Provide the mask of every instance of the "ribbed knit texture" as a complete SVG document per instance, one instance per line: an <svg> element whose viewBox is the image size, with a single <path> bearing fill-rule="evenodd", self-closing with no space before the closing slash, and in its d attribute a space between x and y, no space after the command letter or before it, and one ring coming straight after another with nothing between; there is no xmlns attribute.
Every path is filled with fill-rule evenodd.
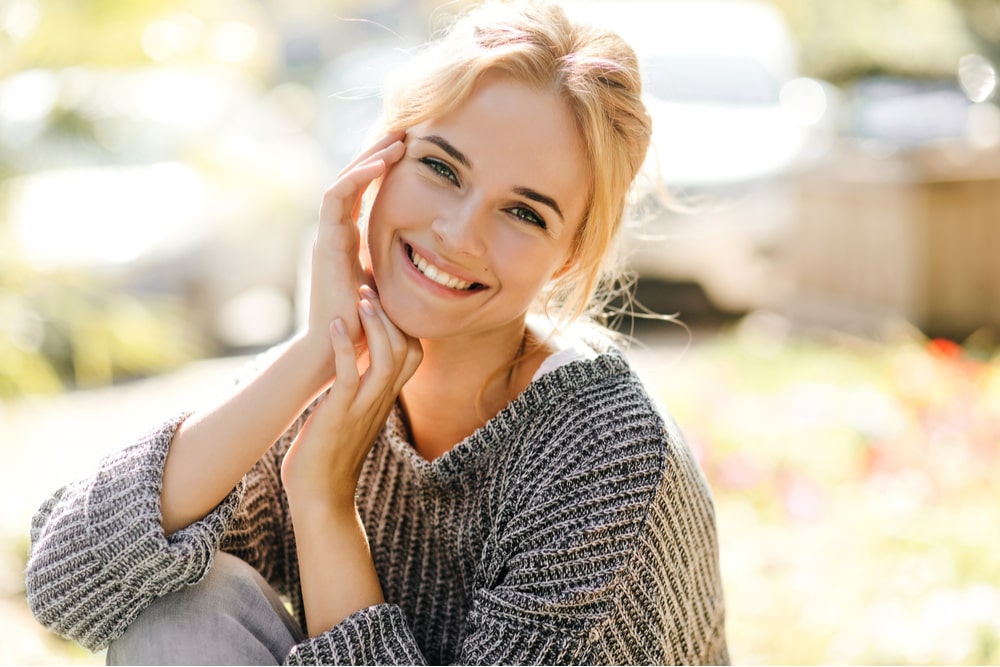
<svg viewBox="0 0 1000 667"><path fill-rule="evenodd" d="M410 444L401 412L393 412L366 462L359 485L358 504L387 602L359 611L325 633L292 648L288 664L622 664L728 663L713 507L706 484L674 424L658 412L619 351L606 344L598 359L577 361L543 375L481 429L432 463L420 458ZM304 415L208 517L166 539L160 526L159 491L167 447L180 418L168 422L123 451L105 459L95 476L59 490L42 505L31 526L32 547L26 575L29 605L41 623L95 651L116 638L151 600L202 579L219 547L249 561L289 600L304 628L294 540L287 503L280 484L280 461L304 421Z"/></svg>

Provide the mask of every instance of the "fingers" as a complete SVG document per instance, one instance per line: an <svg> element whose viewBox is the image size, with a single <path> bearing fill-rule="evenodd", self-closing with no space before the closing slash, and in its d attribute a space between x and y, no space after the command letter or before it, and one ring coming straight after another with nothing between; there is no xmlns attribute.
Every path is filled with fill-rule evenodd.
<svg viewBox="0 0 1000 667"><path fill-rule="evenodd" d="M394 393L398 395L407 381L412 377L422 360L423 351L419 339L411 337L407 337L407 345L406 354L402 368L397 378L396 384L394 387Z"/></svg>
<svg viewBox="0 0 1000 667"><path fill-rule="evenodd" d="M405 133L399 132L387 135L359 157L324 193L312 255L309 325L322 338L326 338L328 328L335 317L343 318L353 339L359 341L361 333L357 307L357 286L367 278L363 266L359 230L356 222L365 191L375 179L385 175L387 169L404 156L405 148L401 140Z"/></svg>
<svg viewBox="0 0 1000 667"><path fill-rule="evenodd" d="M369 365L364 375L359 393L359 399L374 400L392 387L397 365L391 342L384 322L380 317L374 301L367 299L362 299L359 306L362 327L366 337L369 359Z"/></svg>
<svg viewBox="0 0 1000 667"><path fill-rule="evenodd" d="M405 136L405 130L397 130L386 134L379 138L377 141L357 155L347 166L342 169L338 176L345 174L364 161L398 141L401 141Z"/></svg>
<svg viewBox="0 0 1000 667"><path fill-rule="evenodd" d="M386 169L386 163L380 160L360 165L341 177L325 191L321 204L317 237L317 245L323 249L349 251L353 252L357 242L357 230L354 224L354 214L365 190L372 181L382 175Z"/></svg>
<svg viewBox="0 0 1000 667"><path fill-rule="evenodd" d="M362 296L377 305L377 312L383 324L390 341L393 361L397 370L393 390L393 395L398 395L405 383L410 379L422 360L422 348L418 339L409 336L398 329L381 307L381 302L377 300L377 294L370 286L364 285L358 290Z"/></svg>
<svg viewBox="0 0 1000 667"><path fill-rule="evenodd" d="M363 378L359 396L367 394L372 400L376 392L390 395L394 399L415 370L422 356L418 341L408 337L395 326L383 309L373 289L363 285L358 292L363 296L359 307L362 325L368 345L369 359L369 367Z"/></svg>
<svg viewBox="0 0 1000 667"><path fill-rule="evenodd" d="M382 307L376 291L370 286L366 284L362 284L359 289L359 294L362 300L370 302L381 322L386 336L388 337L393 359L398 360L402 358L407 344L407 336L395 326Z"/></svg>
<svg viewBox="0 0 1000 667"><path fill-rule="evenodd" d="M324 424L329 427L347 417L350 421L381 421L405 383L415 371L422 357L419 341L403 334L392 322L382 308L374 290L367 286L362 286L359 291L358 312L367 345L361 356L368 355L368 365L362 374L358 369L358 351L352 342L343 319L338 317L330 326L330 338L335 358L336 378L319 412L324 415Z"/></svg>
<svg viewBox="0 0 1000 667"><path fill-rule="evenodd" d="M355 399L360 381L354 351L354 345L348 333L346 325L341 318L336 318L330 328L330 335L335 357L336 378L327 400L331 403L330 408L338 412L346 413Z"/></svg>
<svg viewBox="0 0 1000 667"><path fill-rule="evenodd" d="M326 191L323 201L324 208L331 208L338 204L343 211L353 211L355 203L369 183L402 157L405 152L405 147L400 136L390 135L393 140L369 153L363 154L363 159L358 159L342 171L332 186ZM342 206L349 201L350 206Z"/></svg>

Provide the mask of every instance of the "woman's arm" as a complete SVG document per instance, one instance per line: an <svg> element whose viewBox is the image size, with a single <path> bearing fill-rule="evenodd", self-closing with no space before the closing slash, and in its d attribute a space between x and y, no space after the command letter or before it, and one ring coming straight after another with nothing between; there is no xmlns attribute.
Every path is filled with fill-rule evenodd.
<svg viewBox="0 0 1000 667"><path fill-rule="evenodd" d="M357 291L362 279L358 256L359 244L356 220L362 195L372 181L380 177L404 152L400 132L385 137L348 166L325 194L320 213L320 223L313 254L309 323L262 372L211 408L186 419L173 438L164 469L161 502L164 529L167 535L201 518L217 505L317 395L329 385L335 374L335 362L329 340L329 326L339 317L352 340L360 339L360 324L357 314Z"/></svg>
<svg viewBox="0 0 1000 667"><path fill-rule="evenodd" d="M260 539L283 528L279 472L272 458L262 456L332 378L334 366L326 330L332 318L345 312L348 328L356 318L357 288L362 278L357 263L357 204L365 187L403 154L398 134L385 137L346 169L325 195L314 255L309 326L277 355L258 375L213 409L184 421L182 416L161 425L131 445L106 457L93 475L59 490L43 504L31 522L31 550L25 576L29 606L41 624L96 651L118 636L151 600L201 579L228 530L245 521L246 493L254 496L253 506L259 512L261 502L272 503L272 511L257 514L225 547L260 555ZM275 455L283 454L293 433L280 441ZM322 327L323 345L313 343ZM265 520L274 523L269 529L259 523ZM256 542L244 544L250 533Z"/></svg>
<svg viewBox="0 0 1000 667"><path fill-rule="evenodd" d="M288 428L329 381L330 374L325 366L317 363L318 355L310 349L311 340L300 334L251 381L238 387L213 408L189 417L180 425L171 441L164 468L161 495L162 526L167 535L202 518L226 496L264 453Z"/></svg>
<svg viewBox="0 0 1000 667"><path fill-rule="evenodd" d="M75 640L90 650L99 650L121 634L141 610L154 599L199 580L207 570L225 531L232 525L242 504L245 487L242 483L203 519L166 537L160 522L158 493L164 458L179 417L157 427L130 445L105 457L93 475L60 489L44 502L31 521L31 550L26 567L25 582L28 604L38 621L60 635Z"/></svg>
<svg viewBox="0 0 1000 667"><path fill-rule="evenodd" d="M422 356L419 341L399 332L382 309L373 290L364 286L359 311L367 349L367 366L360 374L353 346L343 322L338 319L331 328L331 343L336 361L336 378L329 393L317 406L284 458L281 471L294 526L302 592L309 635L318 636L358 611L384 602L366 535L354 501L360 472L375 437L381 430L401 388L417 368Z"/></svg>

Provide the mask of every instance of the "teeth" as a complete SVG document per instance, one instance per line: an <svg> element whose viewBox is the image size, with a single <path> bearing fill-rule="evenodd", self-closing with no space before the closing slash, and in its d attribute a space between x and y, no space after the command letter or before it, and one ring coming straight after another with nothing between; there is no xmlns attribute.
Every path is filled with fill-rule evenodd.
<svg viewBox="0 0 1000 667"><path fill-rule="evenodd" d="M465 290L471 287L472 283L462 280L443 271L430 264L428 261L411 248L410 253L411 260L416 267L428 278L434 282L447 287L458 290Z"/></svg>

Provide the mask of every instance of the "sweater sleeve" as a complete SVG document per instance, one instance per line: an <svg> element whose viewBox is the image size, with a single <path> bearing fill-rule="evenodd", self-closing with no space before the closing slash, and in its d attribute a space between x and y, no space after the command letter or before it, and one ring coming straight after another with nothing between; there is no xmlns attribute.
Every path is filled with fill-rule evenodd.
<svg viewBox="0 0 1000 667"><path fill-rule="evenodd" d="M203 579L218 549L232 553L252 565L281 593L287 595L298 617L302 615L297 566L287 501L279 476L282 457L311 413L311 404L216 508L204 518L166 537L163 530L160 502L164 464L174 432L187 415L182 413L158 426L124 449L104 458L93 476L63 487L46 500L32 519L30 552L25 577L29 607L41 624L95 652L119 637L144 608L155 599ZM263 353L246 365L235 383L247 381L280 352L280 346Z"/></svg>
<svg viewBox="0 0 1000 667"><path fill-rule="evenodd" d="M310 638L294 647L284 663L291 665L340 665L363 664L394 665L423 665L427 663L409 627L402 609L397 605L385 603L359 610L333 628L314 638Z"/></svg>
<svg viewBox="0 0 1000 667"><path fill-rule="evenodd" d="M220 539L239 509L246 484L241 482L209 515L189 526L166 537L162 528L159 498L163 467L171 437L184 416L178 416L146 434L131 445L104 458L94 476L63 487L45 501L33 518L31 528L31 549L25 574L28 604L38 621L60 635L71 638L90 650L99 650L121 635L142 609L154 599L200 580L208 570Z"/></svg>
<svg viewBox="0 0 1000 667"><path fill-rule="evenodd" d="M460 664L727 664L724 616L714 512L708 487L675 426L644 410L630 411L619 403L620 414L593 420L613 428L592 429L584 422L568 420L558 427L570 436L568 444L542 452L515 487L525 500L513 501L492 562L485 565L493 581L475 592Z"/></svg>

